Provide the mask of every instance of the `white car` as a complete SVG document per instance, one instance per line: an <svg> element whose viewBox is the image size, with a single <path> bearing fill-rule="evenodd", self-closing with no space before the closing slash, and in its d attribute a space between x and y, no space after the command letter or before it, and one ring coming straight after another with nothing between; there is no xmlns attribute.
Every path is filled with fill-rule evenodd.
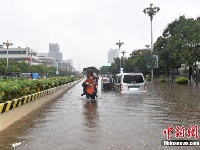
<svg viewBox="0 0 200 150"><path fill-rule="evenodd" d="M115 78L114 89L116 91L123 94L124 93L135 93L146 92L146 85L144 77L142 73L119 73L121 74L117 74Z"/></svg>

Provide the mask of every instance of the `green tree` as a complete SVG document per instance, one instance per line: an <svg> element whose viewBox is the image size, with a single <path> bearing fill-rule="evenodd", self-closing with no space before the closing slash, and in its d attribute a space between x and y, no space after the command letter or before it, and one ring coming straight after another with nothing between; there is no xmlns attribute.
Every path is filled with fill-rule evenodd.
<svg viewBox="0 0 200 150"><path fill-rule="evenodd" d="M100 69L99 75L100 74L102 75L105 74L108 72L111 72L111 70L110 66L102 66Z"/></svg>
<svg viewBox="0 0 200 150"><path fill-rule="evenodd" d="M178 71L178 68L184 63L190 67L190 76L192 72L191 68L194 63L197 60L196 57L200 58L199 57L199 50L198 52L193 49L198 49L198 45L200 42L200 33L199 18L195 19L191 18L185 18L185 16L180 16L179 18L175 20L167 26L167 27L163 32L162 36L160 36L157 40L154 45L154 52L156 52L159 56L159 61L162 64L158 66L162 67L162 69L166 68L167 74L171 71L175 69ZM191 49L191 45L193 45L192 47Z"/></svg>

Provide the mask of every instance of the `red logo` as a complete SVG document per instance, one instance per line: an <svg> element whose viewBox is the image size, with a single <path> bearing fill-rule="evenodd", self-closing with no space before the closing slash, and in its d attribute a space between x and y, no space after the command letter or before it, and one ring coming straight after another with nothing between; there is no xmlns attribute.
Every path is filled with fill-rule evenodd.
<svg viewBox="0 0 200 150"><path fill-rule="evenodd" d="M184 138L185 136L185 127L183 125L182 127L176 126L176 130L175 137L177 138L181 137Z"/></svg>
<svg viewBox="0 0 200 150"><path fill-rule="evenodd" d="M166 129L164 129L163 133L167 135L167 139L170 139L170 136L171 132L175 129L169 125L168 124L168 128Z"/></svg>
<svg viewBox="0 0 200 150"><path fill-rule="evenodd" d="M196 139L200 138L198 136L198 126L196 125L191 127L190 125L188 128L187 135L188 133L188 138L195 137Z"/></svg>
<svg viewBox="0 0 200 150"><path fill-rule="evenodd" d="M175 131L175 137L178 138L185 138L185 128L184 126L180 127L181 126L176 126L176 128L174 128L171 126L169 124L167 129L164 129L163 133L167 135L167 139L170 139L170 135L173 131L174 129ZM187 133L188 137L187 135L188 138L195 137L197 139L199 138L198 133L198 126L196 125L192 126L189 126L187 129Z"/></svg>

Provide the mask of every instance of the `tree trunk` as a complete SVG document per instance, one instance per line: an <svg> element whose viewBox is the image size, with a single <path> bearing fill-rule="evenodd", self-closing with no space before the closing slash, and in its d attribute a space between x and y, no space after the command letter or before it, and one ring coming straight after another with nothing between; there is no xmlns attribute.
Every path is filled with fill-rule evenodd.
<svg viewBox="0 0 200 150"><path fill-rule="evenodd" d="M170 73L170 69L168 68L167 68L167 75L168 77Z"/></svg>
<svg viewBox="0 0 200 150"><path fill-rule="evenodd" d="M190 82L192 78L192 67L193 66L189 65L189 78Z"/></svg>
<svg viewBox="0 0 200 150"><path fill-rule="evenodd" d="M178 69L180 68L176 68L177 75L179 75L179 70Z"/></svg>
<svg viewBox="0 0 200 150"><path fill-rule="evenodd" d="M172 78L172 84L174 81L174 69L173 67L171 72Z"/></svg>

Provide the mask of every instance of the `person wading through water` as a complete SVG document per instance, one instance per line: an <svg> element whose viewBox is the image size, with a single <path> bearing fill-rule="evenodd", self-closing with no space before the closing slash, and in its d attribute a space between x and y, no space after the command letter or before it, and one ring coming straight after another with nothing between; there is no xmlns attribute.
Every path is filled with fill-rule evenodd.
<svg viewBox="0 0 200 150"><path fill-rule="evenodd" d="M86 94L86 90L89 85L92 84L90 85L94 84L95 85L94 89L94 93L95 91L97 94L97 90L98 82L97 84L96 80L93 75L93 74L92 70L91 73L90 71L86 79L83 83L82 85L83 87L83 94L80 95L82 96ZM96 93L96 97L99 97L97 95Z"/></svg>

